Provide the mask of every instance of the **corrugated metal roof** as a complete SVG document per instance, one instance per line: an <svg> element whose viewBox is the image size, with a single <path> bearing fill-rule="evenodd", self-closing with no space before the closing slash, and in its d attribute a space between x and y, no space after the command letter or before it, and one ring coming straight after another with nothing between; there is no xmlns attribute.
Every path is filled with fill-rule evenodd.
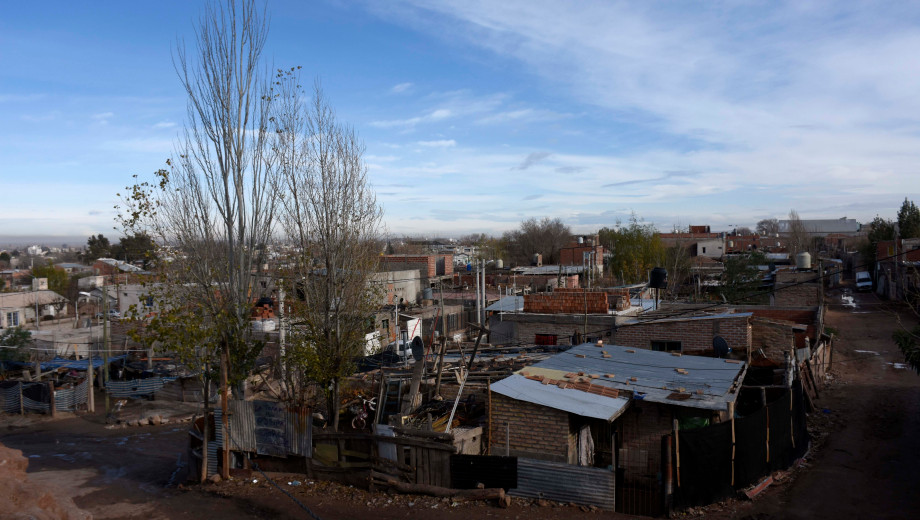
<svg viewBox="0 0 920 520"><path fill-rule="evenodd" d="M626 326L634 324L641 324L650 321L657 323L666 322L676 322L702 320L720 319L746 317L754 316L752 312L740 312L738 313L726 313L703 315L688 316L668 317L664 317L658 318L653 315L649 315L622 323L618 326Z"/></svg>
<svg viewBox="0 0 920 520"><path fill-rule="evenodd" d="M524 305L524 296L507 296L488 306L485 310L491 312L506 312L523 311Z"/></svg>
<svg viewBox="0 0 920 520"><path fill-rule="evenodd" d="M524 401L572 413L581 416L611 421L618 417L629 403L629 399L607 397L573 389L562 389L554 385L545 385L540 382L528 379L521 375L515 374L491 385L492 391L520 401Z"/></svg>
<svg viewBox="0 0 920 520"><path fill-rule="evenodd" d="M562 502L596 506L608 510L613 510L615 506L615 473L601 468L586 467L531 459L518 458L517 472L518 476L518 487L510 490L509 494L513 496L532 498L540 498Z"/></svg>
<svg viewBox="0 0 920 520"><path fill-rule="evenodd" d="M523 275L556 275L561 272L564 275L578 274L585 270L584 266L580 265L569 266L545 265L546 266L532 267L516 267L511 270L514 272Z"/></svg>
<svg viewBox="0 0 920 520"><path fill-rule="evenodd" d="M738 396L731 388L746 367L743 362L730 363L726 360L696 356L675 356L669 353L610 345L598 347L594 344L587 343L574 347L523 370L541 374L554 373L561 379L564 374L582 372L599 376L591 380L591 384L633 392L633 398L700 409L723 410ZM518 375L493 384L492 389L500 388L502 394L521 400L528 400L525 396L531 388L541 387L556 396L573 394L588 395L594 399L612 400L612 398L599 396L572 388L561 389L552 385L545 385ZM674 393L689 394L689 398L678 400L667 398ZM552 407L548 398L544 398L545 402L536 403ZM605 351L610 357L603 357Z"/></svg>

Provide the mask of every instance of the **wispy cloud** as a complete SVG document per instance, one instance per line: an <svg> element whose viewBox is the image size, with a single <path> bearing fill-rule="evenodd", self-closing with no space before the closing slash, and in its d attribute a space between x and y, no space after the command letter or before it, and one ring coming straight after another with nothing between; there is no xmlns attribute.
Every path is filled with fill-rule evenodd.
<svg viewBox="0 0 920 520"><path fill-rule="evenodd" d="M417 144L420 146L432 148L438 148L453 147L457 144L455 140L451 139L449 140L418 141Z"/></svg>
<svg viewBox="0 0 920 520"><path fill-rule="evenodd" d="M177 126L176 123L169 121L162 121L153 125L154 130L155 129L167 129L172 128Z"/></svg>
<svg viewBox="0 0 920 520"><path fill-rule="evenodd" d="M526 170L535 164L552 155L551 153L547 152L532 152L518 165L511 169L518 170Z"/></svg>
<svg viewBox="0 0 920 520"><path fill-rule="evenodd" d="M95 121L101 122L105 122L114 117L115 114L112 112L105 112L101 113L97 113L90 116Z"/></svg>
<svg viewBox="0 0 920 520"><path fill-rule="evenodd" d="M440 108L431 111L424 115L405 119L372 121L369 125L380 128L410 128L422 123L434 122L446 119L454 115L450 109Z"/></svg>
<svg viewBox="0 0 920 520"><path fill-rule="evenodd" d="M390 93L396 94L400 94L408 91L413 87L413 83L409 82L406 82L395 85L390 89Z"/></svg>

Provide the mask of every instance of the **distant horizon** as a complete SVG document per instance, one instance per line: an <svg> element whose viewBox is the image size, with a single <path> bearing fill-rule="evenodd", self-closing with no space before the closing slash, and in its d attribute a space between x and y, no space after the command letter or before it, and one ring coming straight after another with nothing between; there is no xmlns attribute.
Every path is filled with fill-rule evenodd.
<svg viewBox="0 0 920 520"><path fill-rule="evenodd" d="M87 235L83 237L66 235L12 235L8 234L0 235L0 250L12 247L26 247L35 245L45 247L60 247L66 244L67 247L85 247L90 236L100 234L104 235L113 245L119 242L123 235L116 233L106 234L104 231ZM458 239L465 236L484 233L493 237L500 238L503 233L491 233L469 229L469 231L453 233L392 233L384 234L382 238L416 238L435 239L439 238L452 239ZM712 233L730 232L746 227L754 231L757 223L737 225L722 229L717 228L708 223L694 223L686 225L681 225L681 229L688 229L689 225L698 226L710 226ZM613 227L614 223L605 226L603 225L593 229L586 228L576 229L570 226L573 236L592 234L604 227ZM835 217L830 216L804 220L839 220L843 218L853 218L847 216ZM659 233L672 233L673 225L664 229L660 226L654 226ZM854 218L861 226L869 223ZM778 218L779 222L787 218Z"/></svg>

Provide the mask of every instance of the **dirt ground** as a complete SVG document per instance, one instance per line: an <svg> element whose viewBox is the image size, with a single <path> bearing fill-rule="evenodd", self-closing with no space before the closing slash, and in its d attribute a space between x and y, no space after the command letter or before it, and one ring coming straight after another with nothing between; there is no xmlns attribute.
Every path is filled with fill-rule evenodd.
<svg viewBox="0 0 920 520"><path fill-rule="evenodd" d="M52 421L40 417L26 422L0 417L0 443L23 451L29 459L29 478L57 485L97 519L310 518L291 496L324 519L372 517L380 519L488 518L503 519L598 518L636 518L571 506L516 499L508 510L482 503L455 503L444 499L375 493L327 482L312 482L301 475L273 475L288 497L257 473L249 478L199 486L178 485L184 481L188 423L107 429L101 411L94 415L78 415ZM791 472L753 500L731 500L710 507L681 512L676 516L750 520L813 518L904 518L920 508L920 494L914 491L920 479L920 451L915 444L920 437L920 377L907 367L890 337L901 321L912 327L917 318L868 294L830 293L826 323L838 331L831 378L816 404L821 408L809 419L815 433L814 448L803 467Z"/></svg>

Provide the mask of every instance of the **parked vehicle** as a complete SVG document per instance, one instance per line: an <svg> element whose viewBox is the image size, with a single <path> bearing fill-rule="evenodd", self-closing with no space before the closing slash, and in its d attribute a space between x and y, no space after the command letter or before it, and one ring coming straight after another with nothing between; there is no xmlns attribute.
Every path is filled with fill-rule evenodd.
<svg viewBox="0 0 920 520"><path fill-rule="evenodd" d="M860 271L856 273L856 283L855 283L857 291L872 291L872 281L869 272L865 271Z"/></svg>
<svg viewBox="0 0 920 520"><path fill-rule="evenodd" d="M112 321L117 321L121 319L121 315L118 311L114 309L110 309L108 312L109 320ZM101 311L95 315L97 319L103 319L104 315Z"/></svg>

